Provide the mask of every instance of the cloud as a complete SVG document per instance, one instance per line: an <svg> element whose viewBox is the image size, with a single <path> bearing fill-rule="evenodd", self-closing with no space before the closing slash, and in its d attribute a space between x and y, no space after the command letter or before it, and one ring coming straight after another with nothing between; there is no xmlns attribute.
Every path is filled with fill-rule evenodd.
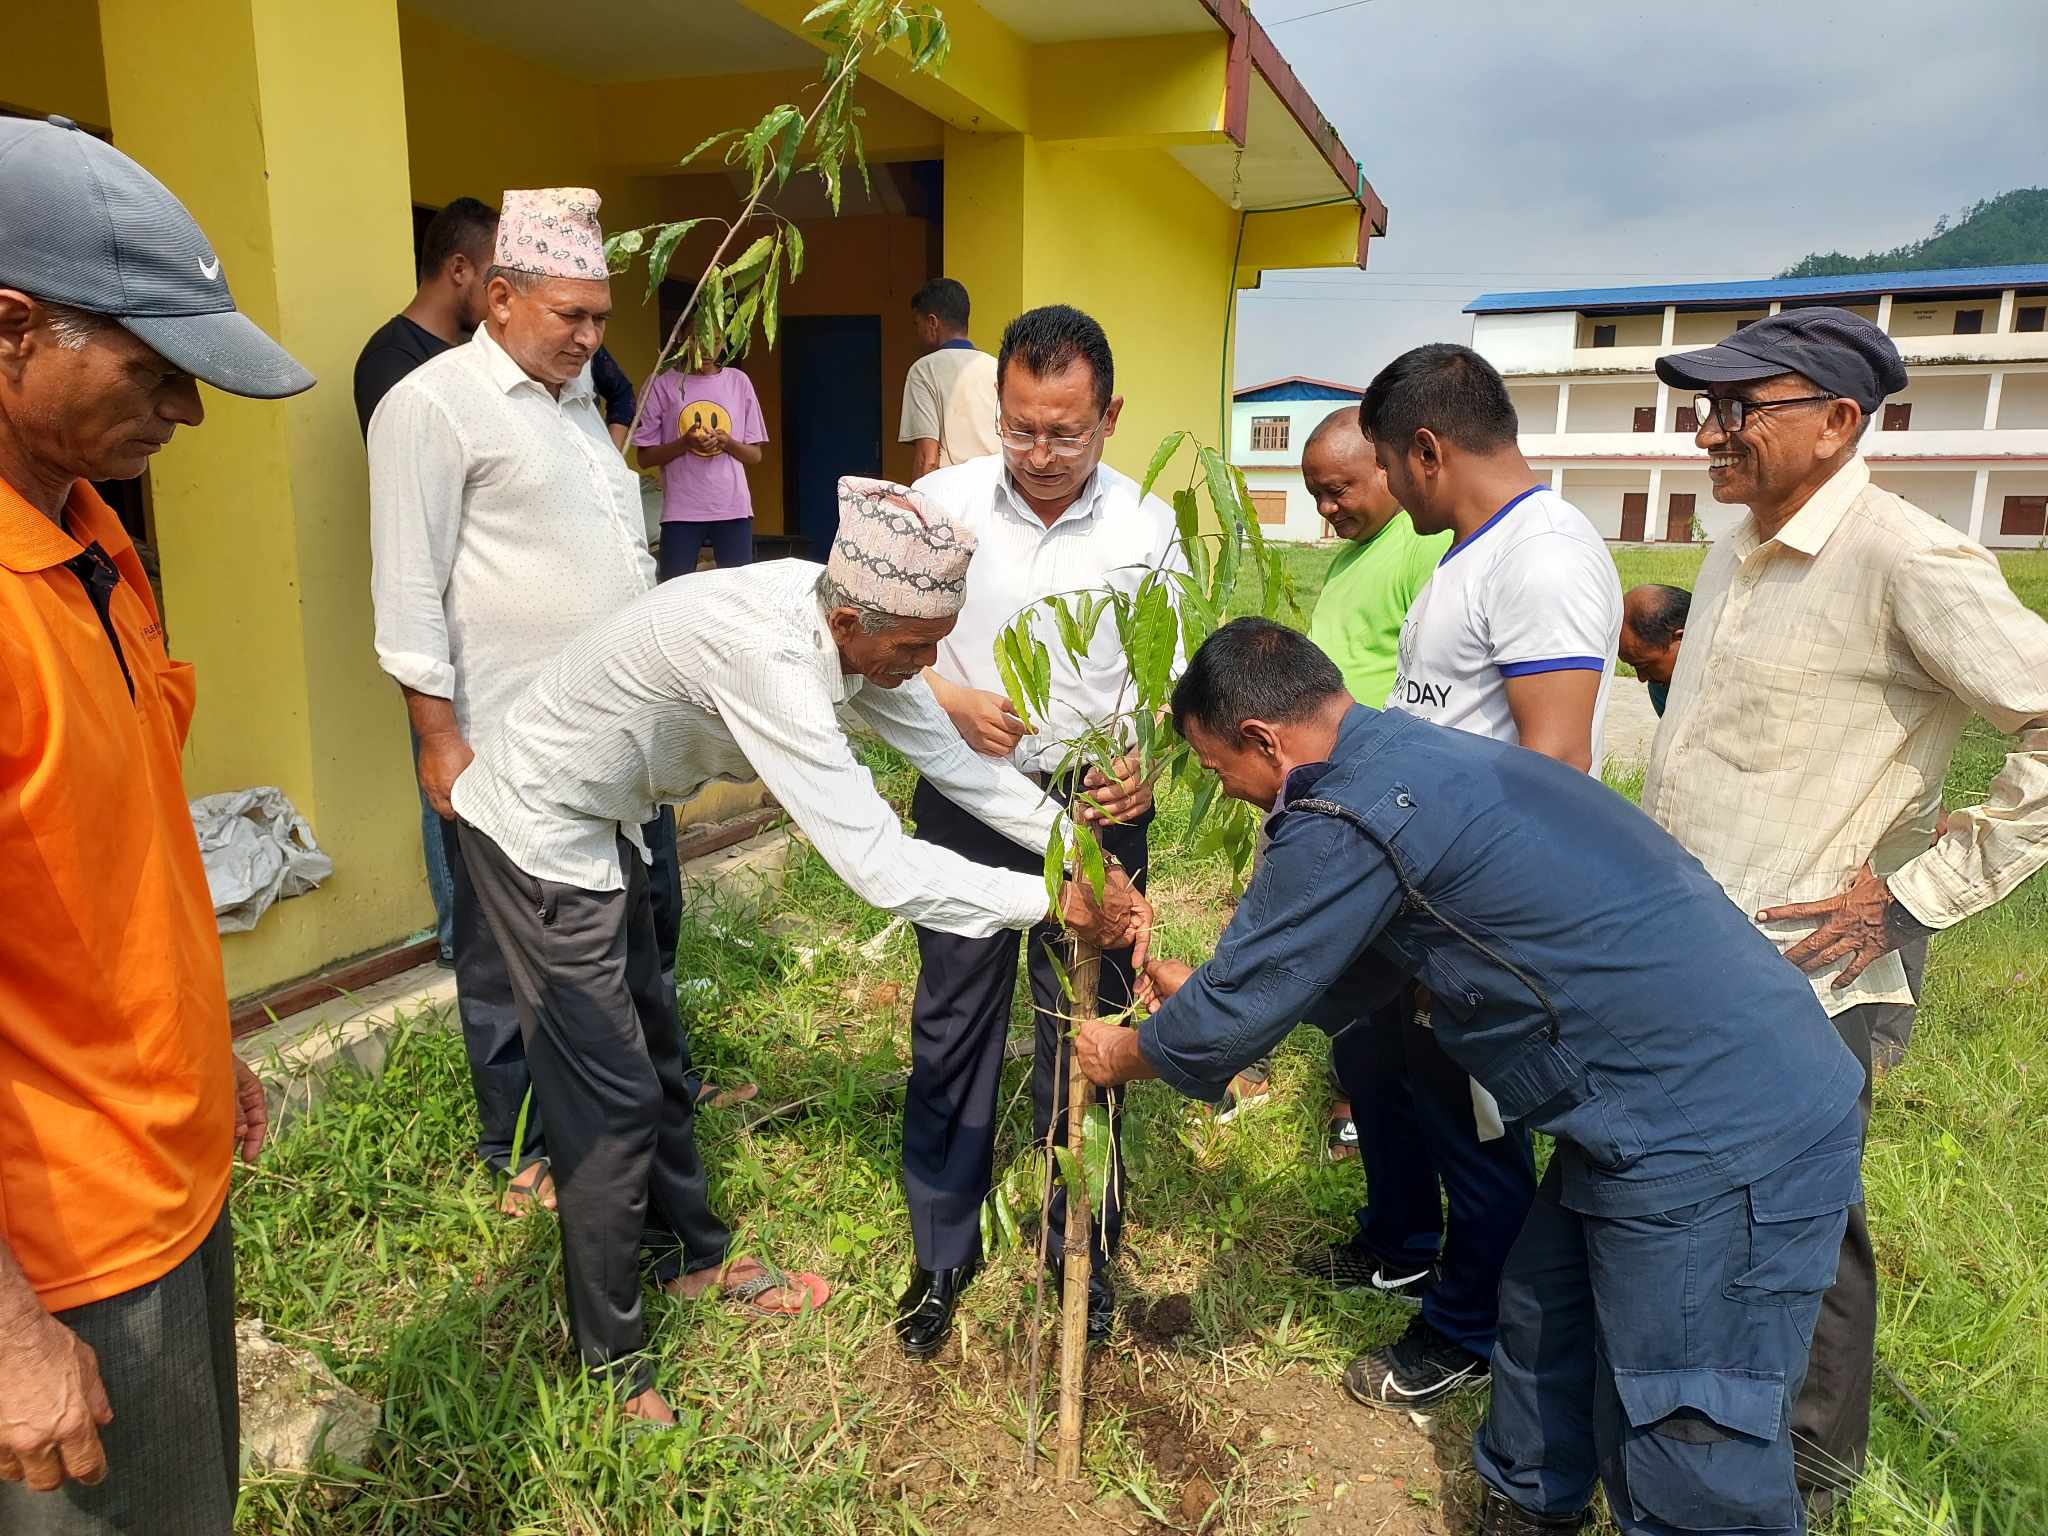
<svg viewBox="0 0 2048 1536"><path fill-rule="evenodd" d="M2048 46L2048 7L2039 0L1993 0L1939 11L1912 0L1726 0L1684 8L1617 1L1382 0L1288 26L1284 17L1321 7L1312 0L1263 0L1259 14L1390 207L1390 234L1372 246L1369 272L1275 273L1240 305L1238 381L1298 373L1363 381L1392 354L1419 341L1468 337L1462 305L1481 291L1768 275L1813 250L1885 248L1923 235L1938 216L2013 187L2046 183L2039 147L2048 140L2048 100L2037 80Z"/></svg>

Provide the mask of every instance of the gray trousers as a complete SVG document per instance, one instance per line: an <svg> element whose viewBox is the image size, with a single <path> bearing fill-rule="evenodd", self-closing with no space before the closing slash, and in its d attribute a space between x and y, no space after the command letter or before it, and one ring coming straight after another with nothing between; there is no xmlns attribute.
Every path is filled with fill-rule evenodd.
<svg viewBox="0 0 2048 1536"><path fill-rule="evenodd" d="M694 1096L688 1087L676 999L664 980L645 864L623 836L618 842L626 889L600 893L527 875L491 838L463 822L458 830L471 884L503 956L520 1021L535 1103L544 1121L559 1206L565 1289L572 1333L584 1363L630 1397L653 1385L652 1363L646 1358L640 1254L645 1245L657 1281L722 1262L731 1238L708 1204L707 1178L694 1139Z"/></svg>
<svg viewBox="0 0 2048 1536"><path fill-rule="evenodd" d="M107 1478L92 1488L69 1482L43 1494L0 1481L0 1531L7 1536L228 1536L238 1489L239 1419L236 1389L232 1228L225 1208L199 1249L158 1280L113 1297L55 1314L94 1350L114 1418L99 1433L108 1464Z"/></svg>

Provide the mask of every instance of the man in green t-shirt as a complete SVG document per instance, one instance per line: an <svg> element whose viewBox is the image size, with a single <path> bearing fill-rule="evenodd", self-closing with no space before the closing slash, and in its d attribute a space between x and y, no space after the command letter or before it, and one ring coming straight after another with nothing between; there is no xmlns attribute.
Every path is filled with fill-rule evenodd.
<svg viewBox="0 0 2048 1536"><path fill-rule="evenodd" d="M1314 429L1303 449L1302 472L1321 516L1337 536L1347 541L1331 563L1310 624L1310 637L1337 664L1354 699L1377 709L1384 706L1397 674L1399 638L1405 615L1452 541L1450 532L1425 537L1417 532L1391 492L1360 425L1357 407L1347 405L1330 414Z"/></svg>
<svg viewBox="0 0 2048 1536"><path fill-rule="evenodd" d="M1353 405L1333 411L1314 430L1303 448L1302 473L1321 517L1345 544L1333 559L1310 621L1310 636L1340 669L1352 697L1373 708L1384 707L1398 671L1400 635L1405 615L1452 541L1450 532L1425 537L1416 531L1389 488ZM1435 1242L1421 1219L1400 1201L1384 1199L1376 1213L1371 1202L1375 1159L1367 1158L1368 1205L1359 1212L1357 1237L1297 1256L1301 1270L1343 1288L1364 1288L1412 1304L1433 1279ZM1380 1042L1378 1020L1363 1020L1332 1043L1332 1068L1341 1095L1331 1109L1328 1144L1332 1157L1350 1157L1361 1149L1351 1098L1366 1095L1379 1113L1397 1119L1406 1091L1384 1067L1376 1073L1372 1045Z"/></svg>

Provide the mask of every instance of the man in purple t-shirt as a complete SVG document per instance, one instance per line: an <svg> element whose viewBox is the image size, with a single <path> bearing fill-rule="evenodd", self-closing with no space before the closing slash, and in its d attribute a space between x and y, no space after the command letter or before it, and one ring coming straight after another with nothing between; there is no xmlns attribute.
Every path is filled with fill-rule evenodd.
<svg viewBox="0 0 2048 1536"><path fill-rule="evenodd" d="M651 382L635 442L641 469L661 468L663 493L662 530L658 565L661 582L695 570L703 544L709 543L719 569L749 564L752 556L752 509L745 468L759 463L767 437L756 392L746 373L711 360L661 373Z"/></svg>

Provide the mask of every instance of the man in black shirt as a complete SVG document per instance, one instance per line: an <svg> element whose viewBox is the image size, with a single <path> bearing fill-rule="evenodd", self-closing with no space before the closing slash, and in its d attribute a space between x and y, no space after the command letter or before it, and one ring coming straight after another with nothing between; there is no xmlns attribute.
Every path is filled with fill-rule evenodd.
<svg viewBox="0 0 2048 1536"><path fill-rule="evenodd" d="M487 271L491 263L498 219L498 211L476 199L463 196L443 208L427 226L420 251L418 288L410 304L370 337L358 359L354 377L354 397L361 428L366 435L374 411L388 390L427 359L467 339L483 321Z"/></svg>

